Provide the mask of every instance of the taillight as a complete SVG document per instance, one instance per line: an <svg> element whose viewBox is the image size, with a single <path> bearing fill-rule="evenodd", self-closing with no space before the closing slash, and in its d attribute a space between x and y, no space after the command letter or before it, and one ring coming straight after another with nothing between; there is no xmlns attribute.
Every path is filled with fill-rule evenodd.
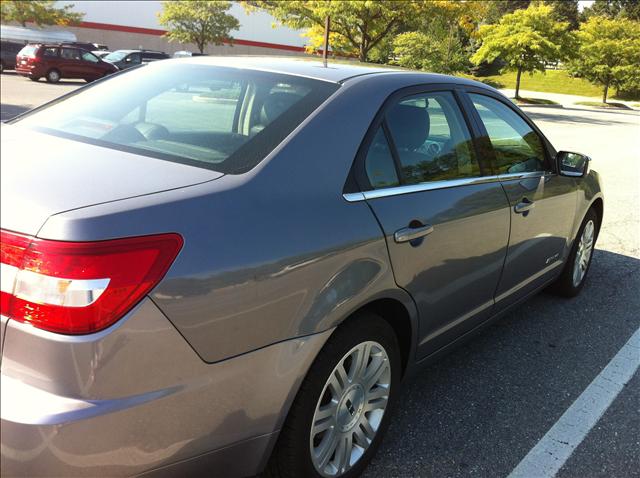
<svg viewBox="0 0 640 478"><path fill-rule="evenodd" d="M62 334L87 334L106 328L121 318L149 292L163 277L175 259L183 244L182 236L173 233L91 242L68 242L45 240L8 232L2 230L0 263L1 314L15 320L31 324L35 327Z"/></svg>

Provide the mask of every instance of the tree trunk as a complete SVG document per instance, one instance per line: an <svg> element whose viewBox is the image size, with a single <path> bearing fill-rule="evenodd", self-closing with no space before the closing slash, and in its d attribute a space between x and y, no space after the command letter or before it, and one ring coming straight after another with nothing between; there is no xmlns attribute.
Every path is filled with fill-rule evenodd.
<svg viewBox="0 0 640 478"><path fill-rule="evenodd" d="M516 85L515 94L515 98L518 99L520 98L519 94L522 68L520 65L518 68L517 74Z"/></svg>
<svg viewBox="0 0 640 478"><path fill-rule="evenodd" d="M603 103L606 104L607 100L608 91L609 87L609 83L607 82L605 85L603 95Z"/></svg>
<svg viewBox="0 0 640 478"><path fill-rule="evenodd" d="M360 43L359 54L359 61L364 62L366 62L367 61L368 53L364 44L364 40Z"/></svg>

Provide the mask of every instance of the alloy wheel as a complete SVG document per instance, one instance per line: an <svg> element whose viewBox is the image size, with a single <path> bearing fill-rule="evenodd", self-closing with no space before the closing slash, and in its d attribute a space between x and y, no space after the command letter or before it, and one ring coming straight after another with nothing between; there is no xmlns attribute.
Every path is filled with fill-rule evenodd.
<svg viewBox="0 0 640 478"><path fill-rule="evenodd" d="M335 477L344 474L359 461L373 441L379 428L388 403L391 384L391 365L385 348L377 342L367 341L359 344L346 353L335 367L326 382L314 413L310 435L310 449L312 461L315 468L323 477Z"/></svg>
<svg viewBox="0 0 640 478"><path fill-rule="evenodd" d="M593 220L589 220L586 224L581 235L576 253L572 278L574 287L577 287L583 280L587 270L593 250L595 227Z"/></svg>

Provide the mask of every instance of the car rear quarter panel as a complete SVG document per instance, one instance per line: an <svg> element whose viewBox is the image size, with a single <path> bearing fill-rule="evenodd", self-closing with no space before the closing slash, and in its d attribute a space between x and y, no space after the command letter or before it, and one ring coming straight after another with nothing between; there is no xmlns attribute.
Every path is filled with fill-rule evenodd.
<svg viewBox="0 0 640 478"><path fill-rule="evenodd" d="M310 117L257 167L243 175L228 175L211 183L155 195L77 210L54 216L46 222L38 236L54 239L90 240L173 231L181 233L185 239L185 246L164 280L150 295L205 361L214 362L294 337L299 337L330 329L362 305L378 298L395 298L405 305L415 325L415 308L409 296L395 285L382 232L366 202L349 203L342 196L343 186L360 143L375 113L390 93L413 82L409 75L380 75L351 80Z"/></svg>

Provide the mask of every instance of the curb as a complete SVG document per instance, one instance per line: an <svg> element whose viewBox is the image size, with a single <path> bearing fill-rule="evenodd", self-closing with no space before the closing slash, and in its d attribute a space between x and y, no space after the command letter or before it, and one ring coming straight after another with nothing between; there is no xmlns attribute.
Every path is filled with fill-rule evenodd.
<svg viewBox="0 0 640 478"><path fill-rule="evenodd" d="M520 104L514 103L520 108L528 108L532 107L539 108L556 108L561 109L565 107L561 104Z"/></svg>

